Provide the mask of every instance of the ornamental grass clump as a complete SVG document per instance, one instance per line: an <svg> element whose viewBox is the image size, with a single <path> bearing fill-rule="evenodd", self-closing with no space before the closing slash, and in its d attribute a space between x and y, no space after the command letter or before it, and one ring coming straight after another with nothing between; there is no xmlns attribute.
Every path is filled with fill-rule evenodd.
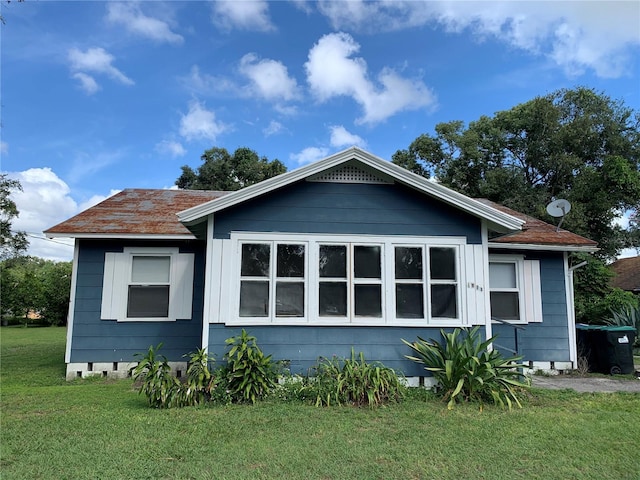
<svg viewBox="0 0 640 480"><path fill-rule="evenodd" d="M303 397L314 402L316 406L346 405L374 407L402 400L404 393L404 388L396 372L378 362L367 363L361 351L357 356L352 348L350 358L341 359L335 356L330 359L321 358L316 366L312 368L313 375L306 379L306 384L301 393Z"/></svg>
<svg viewBox="0 0 640 480"><path fill-rule="evenodd" d="M468 401L480 402L481 408L485 401L511 409L514 403L521 408L520 400L529 385L529 381L523 377L520 370L523 366L517 363L522 357L517 356L505 358L496 350L488 350L489 345L494 341L496 336L481 342L478 326L472 329L456 328L450 333L440 330L444 342L419 338L413 343L401 340L414 351L415 356L406 355L406 358L424 365L425 370L430 371L437 381L436 394L446 401L448 408L452 409L457 402Z"/></svg>

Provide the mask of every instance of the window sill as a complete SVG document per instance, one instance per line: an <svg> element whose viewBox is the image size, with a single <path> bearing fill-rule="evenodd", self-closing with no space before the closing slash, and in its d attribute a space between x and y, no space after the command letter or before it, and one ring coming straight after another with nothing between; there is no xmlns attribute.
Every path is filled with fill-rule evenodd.
<svg viewBox="0 0 640 480"><path fill-rule="evenodd" d="M445 321L439 320L428 323L424 320L406 321L400 321L396 320L388 322L378 321L367 319L360 319L352 321L336 319L318 320L309 321L305 319L301 319L295 320L286 318L273 321L250 319L237 319L224 322L210 322L211 324L222 323L227 326L301 326L324 327L403 327L436 328L450 328L470 326L459 321Z"/></svg>

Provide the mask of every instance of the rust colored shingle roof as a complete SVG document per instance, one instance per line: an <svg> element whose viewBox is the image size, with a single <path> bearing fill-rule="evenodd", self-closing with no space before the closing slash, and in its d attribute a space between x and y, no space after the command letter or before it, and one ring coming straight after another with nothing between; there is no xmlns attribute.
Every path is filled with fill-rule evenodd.
<svg viewBox="0 0 640 480"><path fill-rule="evenodd" d="M119 193L67 220L43 232L56 236L96 236L103 235L107 236L118 235L165 235L192 236L191 232L179 222L176 214L181 211L217 198L228 193L216 191L177 190L126 189Z"/></svg>
<svg viewBox="0 0 640 480"><path fill-rule="evenodd" d="M491 243L512 244L523 244L565 246L570 247L580 247L596 249L597 243L594 241L563 229L557 230L556 226L552 225L530 216L516 211L486 199L476 199L499 210L525 221L522 230L491 239Z"/></svg>
<svg viewBox="0 0 640 480"><path fill-rule="evenodd" d="M615 277L611 279L611 285L627 291L636 292L640 292L640 256L626 258L615 261L611 266L616 275Z"/></svg>

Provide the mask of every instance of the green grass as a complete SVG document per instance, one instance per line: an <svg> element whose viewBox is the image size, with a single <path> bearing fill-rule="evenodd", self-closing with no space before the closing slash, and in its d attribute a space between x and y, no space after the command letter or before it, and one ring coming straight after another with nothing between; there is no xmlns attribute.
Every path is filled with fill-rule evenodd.
<svg viewBox="0 0 640 480"><path fill-rule="evenodd" d="M0 377L1 398L0 465L2 480L19 479L352 479L640 479L640 394L579 394L568 391L535 390L522 409L508 411L490 407L481 412L473 405L462 405L450 412L442 402L420 400L416 395L401 404L373 410L343 407L322 409L295 403L264 402L253 406L208 407L167 410L151 410L133 388L130 380L112 381L104 379L64 382L64 328L1 328Z"/></svg>

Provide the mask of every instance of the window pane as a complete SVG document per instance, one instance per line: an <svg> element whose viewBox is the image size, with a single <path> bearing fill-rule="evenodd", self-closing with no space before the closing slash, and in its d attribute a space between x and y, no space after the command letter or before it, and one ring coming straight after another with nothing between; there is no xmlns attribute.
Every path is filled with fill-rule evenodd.
<svg viewBox="0 0 640 480"><path fill-rule="evenodd" d="M381 251L379 246L354 246L354 276L357 278L381 278L381 268L380 253Z"/></svg>
<svg viewBox="0 0 640 480"><path fill-rule="evenodd" d="M266 244L242 244L241 276L245 276L268 277L270 268L270 245Z"/></svg>
<svg viewBox="0 0 640 480"><path fill-rule="evenodd" d="M355 303L355 316L377 317L381 317L381 285L355 285L354 289L355 297L354 301Z"/></svg>
<svg viewBox="0 0 640 480"><path fill-rule="evenodd" d="M347 315L347 287L346 282L319 282L319 316L341 316L343 317Z"/></svg>
<svg viewBox="0 0 640 480"><path fill-rule="evenodd" d="M276 282L276 316L293 317L304 317L304 283L281 282Z"/></svg>
<svg viewBox="0 0 640 480"><path fill-rule="evenodd" d="M431 315L435 318L439 317L452 318L457 318L456 289L456 285L431 285Z"/></svg>
<svg viewBox="0 0 640 480"><path fill-rule="evenodd" d="M132 260L132 281L136 283L169 283L170 279L170 256L134 256Z"/></svg>
<svg viewBox="0 0 640 480"><path fill-rule="evenodd" d="M422 248L408 247L395 247L395 279L423 279L422 254Z"/></svg>
<svg viewBox="0 0 640 480"><path fill-rule="evenodd" d="M342 245L320 245L319 252L319 276L326 278L330 277L337 278L346 278L346 246Z"/></svg>
<svg viewBox="0 0 640 480"><path fill-rule="evenodd" d="M434 247L430 249L430 267L431 279L448 280L456 280L456 270L455 249L443 247Z"/></svg>
<svg viewBox="0 0 640 480"><path fill-rule="evenodd" d="M242 281L240 291L240 317L264 317L268 316L269 302L269 282L265 281Z"/></svg>
<svg viewBox="0 0 640 480"><path fill-rule="evenodd" d="M424 318L424 313L423 290L422 284L396 284L396 316L399 318Z"/></svg>
<svg viewBox="0 0 640 480"><path fill-rule="evenodd" d="M519 309L519 301L517 292L490 292L491 310L491 316L504 320L520 320Z"/></svg>
<svg viewBox="0 0 640 480"><path fill-rule="evenodd" d="M277 246L277 277L305 277L305 245L295 245L281 244Z"/></svg>
<svg viewBox="0 0 640 480"><path fill-rule="evenodd" d="M127 314L127 318L167 318L169 306L169 285L163 285L146 286L136 285L130 285L128 291Z"/></svg>
<svg viewBox="0 0 640 480"><path fill-rule="evenodd" d="M489 267L490 285L491 288L516 288L516 265L513 263L490 263Z"/></svg>

